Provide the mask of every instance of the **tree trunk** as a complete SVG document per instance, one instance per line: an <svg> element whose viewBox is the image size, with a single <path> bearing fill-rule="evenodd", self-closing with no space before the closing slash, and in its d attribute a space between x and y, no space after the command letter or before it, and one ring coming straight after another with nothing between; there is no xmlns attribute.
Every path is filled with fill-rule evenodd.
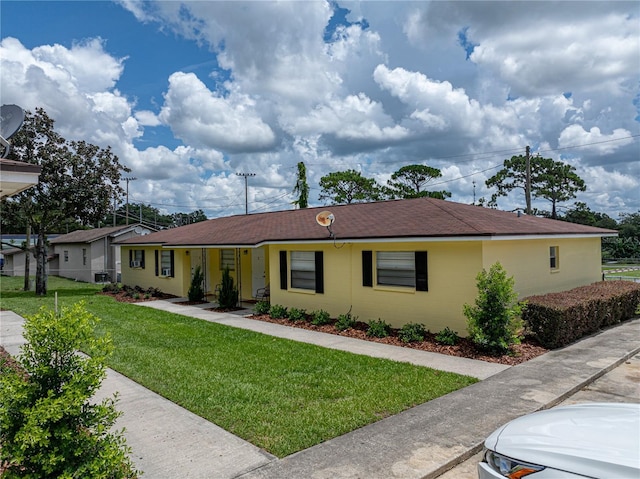
<svg viewBox="0 0 640 479"><path fill-rule="evenodd" d="M30 270L31 240L31 226L27 224L26 233L26 238L25 243L26 241L25 258L24 282L23 291L30 291Z"/></svg>
<svg viewBox="0 0 640 479"><path fill-rule="evenodd" d="M36 247L36 261L37 265L36 276L36 295L41 296L46 296L47 292L47 273L46 269L47 263L47 252L46 239L44 230L39 230Z"/></svg>

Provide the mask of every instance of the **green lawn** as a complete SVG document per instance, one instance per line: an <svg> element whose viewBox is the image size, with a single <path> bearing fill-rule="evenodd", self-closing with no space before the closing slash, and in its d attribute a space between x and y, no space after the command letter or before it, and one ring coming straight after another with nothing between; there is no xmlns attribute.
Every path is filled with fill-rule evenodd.
<svg viewBox="0 0 640 479"><path fill-rule="evenodd" d="M0 306L23 315L30 315L43 305L53 308L56 290L59 305L69 305L83 299L88 309L101 319L98 334L109 333L116 348L109 366L169 399L279 457L283 457L476 382L474 378L391 361L361 356L277 338L139 306L119 303L108 297L96 294L98 286L50 277L47 298L38 298L31 292L21 292L23 279L1 277L0 282Z"/></svg>

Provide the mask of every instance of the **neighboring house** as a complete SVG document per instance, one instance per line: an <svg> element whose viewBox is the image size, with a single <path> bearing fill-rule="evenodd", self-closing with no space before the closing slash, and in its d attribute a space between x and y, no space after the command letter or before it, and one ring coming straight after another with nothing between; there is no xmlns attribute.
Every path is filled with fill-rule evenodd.
<svg viewBox="0 0 640 479"><path fill-rule="evenodd" d="M18 248L11 248L7 249L3 249L2 252L3 257L2 274L6 276L24 276L25 260L25 252ZM32 261L34 258L32 254Z"/></svg>
<svg viewBox="0 0 640 479"><path fill-rule="evenodd" d="M448 326L464 335L467 322L462 312L464 303L473 303L477 295L476 275L499 261L515 280L515 288L521 297L548 292L565 290L599 281L601 277L601 237L617 235L616 231L428 198L415 199L365 203L225 217L167 230L121 242L124 257L134 259L122 267L122 283L144 287L156 287L167 293L186 297L195 266L201 266L205 275L205 287L208 294L214 293L225 266L229 267L239 289L242 301L251 299L259 288L269 285L271 303L312 310L324 309L334 316L349 312L364 322L380 318L397 328L408 322L422 323L434 333ZM336 218L330 228L320 227L315 216L327 208Z"/></svg>
<svg viewBox="0 0 640 479"><path fill-rule="evenodd" d="M121 254L119 245L113 244L117 241L144 236L156 231L147 227L139 225L128 225L84 230L79 230L66 234L58 236L50 241L50 253L53 253L53 258L49 263L49 274L86 282L117 281L121 272Z"/></svg>
<svg viewBox="0 0 640 479"><path fill-rule="evenodd" d="M41 167L37 165L11 160L0 158L0 199L17 194L37 184L40 172L41 172Z"/></svg>

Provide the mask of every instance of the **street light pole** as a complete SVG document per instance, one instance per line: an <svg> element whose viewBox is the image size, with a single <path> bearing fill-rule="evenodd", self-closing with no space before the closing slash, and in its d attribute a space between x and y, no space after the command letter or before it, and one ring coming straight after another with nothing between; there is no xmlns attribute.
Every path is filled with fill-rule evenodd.
<svg viewBox="0 0 640 479"><path fill-rule="evenodd" d="M245 215L249 214L248 213L248 177L253 177L257 175L254 173L236 173L237 176L241 176L244 177L245 185Z"/></svg>
<svg viewBox="0 0 640 479"><path fill-rule="evenodd" d="M135 177L124 177L126 178L122 178L126 181L126 225L129 225L129 181L133 181L138 179Z"/></svg>

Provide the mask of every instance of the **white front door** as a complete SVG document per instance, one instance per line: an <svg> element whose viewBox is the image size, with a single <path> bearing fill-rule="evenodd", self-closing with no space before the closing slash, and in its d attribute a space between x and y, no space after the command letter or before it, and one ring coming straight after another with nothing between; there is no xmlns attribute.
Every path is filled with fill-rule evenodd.
<svg viewBox="0 0 640 479"><path fill-rule="evenodd" d="M189 249L190 255L191 278L193 278L194 273L197 266L201 266L201 271L203 275L205 284L203 285L205 292L209 292L208 285L209 287L208 276L206 269L206 251L202 249Z"/></svg>
<svg viewBox="0 0 640 479"><path fill-rule="evenodd" d="M265 252L264 248L260 247L252 250L252 296L255 297L257 290L266 286L265 256Z"/></svg>

